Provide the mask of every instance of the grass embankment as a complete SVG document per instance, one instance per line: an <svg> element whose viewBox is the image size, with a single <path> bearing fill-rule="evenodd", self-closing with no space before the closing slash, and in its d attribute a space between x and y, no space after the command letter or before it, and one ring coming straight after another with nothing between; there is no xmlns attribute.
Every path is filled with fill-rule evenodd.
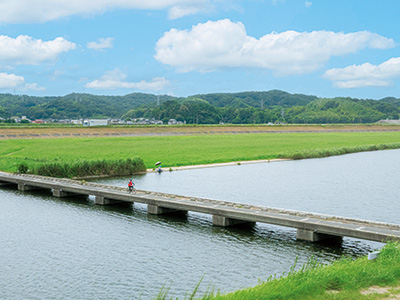
<svg viewBox="0 0 400 300"><path fill-rule="evenodd" d="M329 265L325 265L319 264L312 260L301 268L295 271L295 266L285 275L279 278L273 278L272 276L266 281L254 287L237 291L225 295L213 294L209 294L197 299L210 300L274 300L278 299L291 300L302 300L311 299L316 300L341 299L345 300L360 299L400 299L400 245L397 243L389 243L382 249L380 254L376 260L368 260L366 256L353 261L351 258L344 258L336 261ZM375 285L382 286L387 286L393 288L380 289L378 293L373 293L378 289L366 289ZM166 293L161 293L156 299L169 299Z"/></svg>
<svg viewBox="0 0 400 300"><path fill-rule="evenodd" d="M323 133L280 133L199 135L122 137L38 139L20 139L0 140L0 170L15 172L20 164L24 163L31 169L37 169L41 165L51 163L59 163L71 165L80 162L99 160L113 161L135 157L142 158L147 168L152 168L157 161L162 161L163 167L167 167L252 160L264 159L287 158L297 159L301 158L322 157L347 153L384 149L391 149L400 148L400 132L325 132Z"/></svg>

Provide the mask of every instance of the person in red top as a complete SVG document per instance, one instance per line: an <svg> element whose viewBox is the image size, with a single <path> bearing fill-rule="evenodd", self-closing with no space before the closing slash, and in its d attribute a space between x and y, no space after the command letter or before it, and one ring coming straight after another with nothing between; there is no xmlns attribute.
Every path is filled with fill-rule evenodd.
<svg viewBox="0 0 400 300"><path fill-rule="evenodd" d="M133 179L131 179L128 184L129 193L131 193L132 192L134 188L134 184L132 180Z"/></svg>

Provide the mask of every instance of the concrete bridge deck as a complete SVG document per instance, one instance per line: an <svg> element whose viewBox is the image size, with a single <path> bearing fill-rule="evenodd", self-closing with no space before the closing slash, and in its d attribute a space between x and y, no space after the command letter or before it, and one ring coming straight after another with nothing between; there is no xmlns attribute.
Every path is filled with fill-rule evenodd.
<svg viewBox="0 0 400 300"><path fill-rule="evenodd" d="M290 227L297 229L297 239L313 242L331 238L350 237L381 242L386 242L390 240L400 240L400 225L319 214L257 206L231 202L214 200L138 190L130 195L125 188L74 180L23 174L15 174L0 172L0 185L16 185L20 191L27 191L37 189L50 189L55 197L67 197L79 195L94 195L96 204L103 205L122 203L140 203L147 204L149 214L164 214L168 213L193 211L212 215L213 226L229 226L242 223L253 223L258 222Z"/></svg>

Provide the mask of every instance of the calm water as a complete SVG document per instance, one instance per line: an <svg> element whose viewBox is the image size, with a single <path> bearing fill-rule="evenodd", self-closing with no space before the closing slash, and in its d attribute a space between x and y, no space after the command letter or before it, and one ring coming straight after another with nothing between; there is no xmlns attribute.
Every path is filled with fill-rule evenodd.
<svg viewBox="0 0 400 300"><path fill-rule="evenodd" d="M224 292L254 285L272 275L288 271L297 257L300 263L306 262L312 255L322 262L328 262L342 255L361 256L383 244L346 238L341 245L334 246L295 241L295 229L259 224L251 228L219 228L211 226L211 216L189 212L188 217L170 216L147 216L145 206L138 204L126 207L102 207L94 205L91 198L58 199L44 192L22 192L9 188L0 188L0 267L0 299L153 299L163 285L171 288L170 296L184 298L186 292L190 292L204 275L201 287L202 292L211 286ZM308 211L396 223L400 223L398 213L400 206L398 200L399 188L400 150L392 150L310 160L267 163L149 174L135 177L136 188L291 209ZM99 181L121 186L127 185L127 177Z"/></svg>

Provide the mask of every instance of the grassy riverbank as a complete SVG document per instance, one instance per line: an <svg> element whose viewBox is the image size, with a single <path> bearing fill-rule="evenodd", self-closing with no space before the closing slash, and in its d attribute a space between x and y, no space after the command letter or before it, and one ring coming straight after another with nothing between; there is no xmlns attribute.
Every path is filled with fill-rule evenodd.
<svg viewBox="0 0 400 300"><path fill-rule="evenodd" d="M212 300L274 300L278 299L291 300L304 300L308 299L329 300L384 299L400 299L400 247L399 243L389 243L382 249L380 254L376 260L368 260L366 256L355 260L348 258L344 258L336 261L329 265L325 265L319 264L312 260L307 264L300 268L293 267L287 274L279 278L273 278L272 276L266 281L254 287L237 291L224 295L214 294L210 294L195 299ZM156 300L169 299L167 293L160 293Z"/></svg>
<svg viewBox="0 0 400 300"><path fill-rule="evenodd" d="M298 159L302 158L319 157L371 150L400 148L400 132L337 132L307 133L269 133L247 134L224 134L169 136L110 137L88 138L27 139L20 139L0 140L0 170L15 172L22 162L32 168L38 168L41 164L54 163L73 164L79 162L98 160L117 160L138 157L142 158L147 169L153 167L155 162L162 161L164 167L204 164L263 159L288 158Z"/></svg>

